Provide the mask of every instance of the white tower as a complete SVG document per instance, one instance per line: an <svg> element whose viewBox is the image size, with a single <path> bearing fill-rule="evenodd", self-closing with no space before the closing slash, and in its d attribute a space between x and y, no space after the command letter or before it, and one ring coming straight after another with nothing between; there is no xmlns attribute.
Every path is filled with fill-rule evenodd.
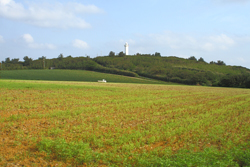
<svg viewBox="0 0 250 167"><path fill-rule="evenodd" d="M125 48L125 55L129 55L129 46L127 42L126 42L124 46Z"/></svg>

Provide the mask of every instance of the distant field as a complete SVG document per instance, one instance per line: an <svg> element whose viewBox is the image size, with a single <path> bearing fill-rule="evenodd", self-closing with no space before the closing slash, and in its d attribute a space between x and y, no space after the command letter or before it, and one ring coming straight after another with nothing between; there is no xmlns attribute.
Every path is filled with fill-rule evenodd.
<svg viewBox="0 0 250 167"><path fill-rule="evenodd" d="M108 83L104 84L83 82L41 81L0 80L0 166L103 166L208 166L250 166L250 89L217 88L190 86L134 84Z"/></svg>
<svg viewBox="0 0 250 167"><path fill-rule="evenodd" d="M102 73L90 71L80 70L4 70L0 72L1 79L8 79L29 80L41 80L62 81L78 81L93 82L97 82L97 80L105 79L109 82L122 83L134 83L155 84L174 84L150 79L137 78L111 74Z"/></svg>

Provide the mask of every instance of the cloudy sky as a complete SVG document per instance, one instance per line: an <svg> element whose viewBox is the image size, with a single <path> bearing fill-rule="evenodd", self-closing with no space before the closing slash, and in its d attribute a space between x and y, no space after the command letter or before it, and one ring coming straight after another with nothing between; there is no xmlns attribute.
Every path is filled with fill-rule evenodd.
<svg viewBox="0 0 250 167"><path fill-rule="evenodd" d="M106 55L111 51L118 53L124 50L125 41L129 43L129 51L131 55L138 53L150 53L160 52L162 56L175 56L187 58L194 55L196 58L203 57L206 62L222 60L229 65L239 65L250 68L250 0L128 0L124 1L116 0L51 0L0 0L0 60L3 61L6 57L15 58L19 58L22 62L24 55L36 59L42 56L49 58L55 58L61 53L65 56L72 55L73 57L84 56L97 57L95 56Z"/></svg>

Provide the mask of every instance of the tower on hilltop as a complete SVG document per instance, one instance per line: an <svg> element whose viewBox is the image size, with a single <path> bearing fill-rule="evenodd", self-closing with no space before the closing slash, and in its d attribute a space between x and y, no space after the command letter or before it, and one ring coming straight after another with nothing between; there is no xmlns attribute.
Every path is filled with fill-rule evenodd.
<svg viewBox="0 0 250 167"><path fill-rule="evenodd" d="M125 48L125 55L129 55L129 46L127 42L126 42L124 46Z"/></svg>

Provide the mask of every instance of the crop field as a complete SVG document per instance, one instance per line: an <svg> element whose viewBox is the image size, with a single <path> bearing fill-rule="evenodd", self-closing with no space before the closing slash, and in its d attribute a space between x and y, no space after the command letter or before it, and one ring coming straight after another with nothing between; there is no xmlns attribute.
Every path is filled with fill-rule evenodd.
<svg viewBox="0 0 250 167"><path fill-rule="evenodd" d="M134 77L130 77L119 75L103 73L90 71L82 70L61 70L58 69L54 70L4 70L0 71L0 79L4 79L25 80L40 80L61 81L78 81L93 82L97 82L97 80L105 79L109 82L122 83L130 83L151 84L175 84L173 83L169 83L161 81L150 79L138 78Z"/></svg>
<svg viewBox="0 0 250 167"><path fill-rule="evenodd" d="M217 88L192 86L169 85L137 84L106 83L46 81L0 80L0 166L250 166L250 89Z"/></svg>

